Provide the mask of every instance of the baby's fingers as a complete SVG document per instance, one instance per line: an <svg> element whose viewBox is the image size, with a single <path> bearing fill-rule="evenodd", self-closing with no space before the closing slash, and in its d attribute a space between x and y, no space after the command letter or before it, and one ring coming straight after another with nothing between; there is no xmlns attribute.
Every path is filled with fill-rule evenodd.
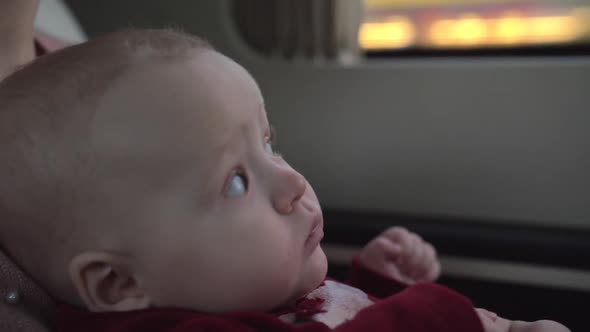
<svg viewBox="0 0 590 332"><path fill-rule="evenodd" d="M423 281L434 281L440 276L441 268L440 262L439 262L435 248L429 243L425 242L425 249L424 266L426 267L426 271L422 275L420 279Z"/></svg>
<svg viewBox="0 0 590 332"><path fill-rule="evenodd" d="M412 233L405 228L396 226L390 228L383 232L381 236L382 236L390 240L395 243L397 243L403 246L408 245L410 244L411 240L411 235Z"/></svg>
<svg viewBox="0 0 590 332"><path fill-rule="evenodd" d="M510 321L497 316L495 313L480 308L476 308L477 315L482 323L485 332L509 332L510 328Z"/></svg>
<svg viewBox="0 0 590 332"><path fill-rule="evenodd" d="M380 253L384 256L384 261L398 261L404 249L397 243L393 242L389 239L385 237L379 237L374 240L375 245Z"/></svg>
<svg viewBox="0 0 590 332"><path fill-rule="evenodd" d="M401 251L396 258L396 261L405 275L416 281L432 281L438 278L440 274L440 264L437 257L436 251L432 245L424 240L418 235L400 227L393 227L383 234L395 243L399 243L401 247Z"/></svg>
<svg viewBox="0 0 590 332"><path fill-rule="evenodd" d="M426 244L421 237L415 234L410 235L411 242L406 249L408 250L405 256L405 261L403 264L406 270L406 273L415 280L421 279L426 273L430 267L431 263L429 260L429 255Z"/></svg>
<svg viewBox="0 0 590 332"><path fill-rule="evenodd" d="M366 265L379 271L383 271L389 262L397 260L401 252L401 247L383 236L379 236L368 243L361 253L360 258Z"/></svg>
<svg viewBox="0 0 590 332"><path fill-rule="evenodd" d="M404 258L405 263L409 263L413 259L418 259L410 257L415 255L421 241L421 239L415 234L402 227L391 227L382 234L382 236L388 239L392 242L397 244L401 247Z"/></svg>
<svg viewBox="0 0 590 332"><path fill-rule="evenodd" d="M416 249L416 256L413 260L410 272L410 276L417 281L433 281L437 279L440 274L441 267L436 254L436 250L434 248L431 244L420 239L419 248L420 249Z"/></svg>

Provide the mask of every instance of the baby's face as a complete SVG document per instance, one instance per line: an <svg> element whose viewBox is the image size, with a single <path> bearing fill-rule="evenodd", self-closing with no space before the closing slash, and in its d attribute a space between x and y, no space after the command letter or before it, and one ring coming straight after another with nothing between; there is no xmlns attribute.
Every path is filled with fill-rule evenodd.
<svg viewBox="0 0 590 332"><path fill-rule="evenodd" d="M241 67L224 56L211 51L204 51L188 62L165 65L141 65L119 81L100 102L93 129L93 144L113 171L109 180L101 185L114 193L110 196L125 219L117 227L118 236L103 239L112 252L118 252L132 269L140 290L148 295L151 306L179 307L212 312L223 312L239 310L270 310L297 298L317 286L325 276L327 265L325 256L319 244L323 234L323 221L319 202L309 183L283 159L273 152L270 142L270 129L260 91L250 75Z"/></svg>

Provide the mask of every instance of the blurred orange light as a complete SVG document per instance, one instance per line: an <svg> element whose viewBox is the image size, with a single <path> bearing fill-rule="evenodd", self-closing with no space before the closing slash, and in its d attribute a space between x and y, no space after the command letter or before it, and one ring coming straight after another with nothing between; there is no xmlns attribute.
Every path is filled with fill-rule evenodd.
<svg viewBox="0 0 590 332"><path fill-rule="evenodd" d="M544 43L563 42L576 39L578 30L578 22L572 16L555 16L551 17L547 16L548 17L531 17L529 22L531 31L530 36L530 42Z"/></svg>
<svg viewBox="0 0 590 332"><path fill-rule="evenodd" d="M500 18L496 20L493 20L494 32L491 40L495 43L509 44L520 43L525 41L529 32L529 27L527 19L514 12L507 12Z"/></svg>
<svg viewBox="0 0 590 332"><path fill-rule="evenodd" d="M451 30L452 37L457 45L470 46L480 44L486 41L488 34L486 21L476 14L465 14L455 21Z"/></svg>
<svg viewBox="0 0 590 332"><path fill-rule="evenodd" d="M435 21L430 27L428 31L428 40L435 45L442 46L471 46L484 43L488 36L488 28L486 20L474 14L466 14L457 19L444 19Z"/></svg>
<svg viewBox="0 0 590 332"><path fill-rule="evenodd" d="M359 32L359 42L362 48L367 49L388 49L408 47L414 43L416 35L414 24L407 18L402 16L391 16L386 22L370 23L363 23Z"/></svg>
<svg viewBox="0 0 590 332"><path fill-rule="evenodd" d="M590 7L578 7L571 11L571 16L574 17L577 23L578 33L578 37L581 38L590 39Z"/></svg>
<svg viewBox="0 0 590 332"><path fill-rule="evenodd" d="M440 46L447 46L453 43L453 40L451 34L451 30L453 26L453 20L447 19L443 19L434 22L430 27L429 32L429 39L432 44Z"/></svg>
<svg viewBox="0 0 590 332"><path fill-rule="evenodd" d="M363 24L359 32L359 43L363 49L391 49L409 47L414 45L436 47L476 47L497 46L536 45L571 42L578 40L590 40L590 6L578 6L567 12L550 16L531 16L515 10L509 10L495 17L483 17L475 13L465 13L457 17L441 18L426 23L426 27L418 29L409 18L402 16L393 16L382 22L368 22Z"/></svg>

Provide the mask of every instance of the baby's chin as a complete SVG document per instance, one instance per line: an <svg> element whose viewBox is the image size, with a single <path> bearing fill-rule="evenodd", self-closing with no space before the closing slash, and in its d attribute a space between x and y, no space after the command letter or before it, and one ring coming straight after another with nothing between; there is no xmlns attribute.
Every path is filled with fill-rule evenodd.
<svg viewBox="0 0 590 332"><path fill-rule="evenodd" d="M322 282L319 283L313 287L309 287L305 289L299 291L295 293L288 300L283 302L282 304L271 310L268 311L271 312L279 312L284 310L287 309L295 307L297 300L304 297L312 291L320 286Z"/></svg>
<svg viewBox="0 0 590 332"><path fill-rule="evenodd" d="M327 261L325 255L319 246L314 255L318 255L312 263L313 265L310 272L306 276L306 277L301 283L299 288L294 294L290 300L295 301L300 298L303 297L320 286L326 278L327 270Z"/></svg>
<svg viewBox="0 0 590 332"><path fill-rule="evenodd" d="M320 274L315 278L311 278L307 280L296 289L287 300L282 302L282 304L269 311L279 311L285 308L288 308L294 306L296 301L301 298L305 296L317 288L322 284L326 276L326 272Z"/></svg>

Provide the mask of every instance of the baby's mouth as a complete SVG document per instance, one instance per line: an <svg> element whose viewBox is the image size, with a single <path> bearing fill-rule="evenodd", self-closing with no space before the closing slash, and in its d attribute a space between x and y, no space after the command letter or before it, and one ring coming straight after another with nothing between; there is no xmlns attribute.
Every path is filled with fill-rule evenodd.
<svg viewBox="0 0 590 332"><path fill-rule="evenodd" d="M323 216L319 213L313 217L310 231L305 243L306 248L314 250L323 238L324 234L323 229Z"/></svg>

